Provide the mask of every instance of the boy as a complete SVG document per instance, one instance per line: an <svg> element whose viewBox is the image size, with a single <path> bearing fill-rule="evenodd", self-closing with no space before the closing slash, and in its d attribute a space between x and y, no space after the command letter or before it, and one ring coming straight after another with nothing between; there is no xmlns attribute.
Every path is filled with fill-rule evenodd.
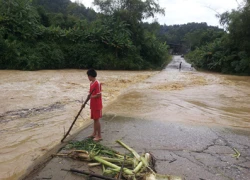
<svg viewBox="0 0 250 180"><path fill-rule="evenodd" d="M102 116L102 99L101 90L101 86L100 82L96 80L97 72L93 69L89 69L87 72L88 78L91 82L90 85L90 89L89 93L93 92L92 93L90 97L90 101L91 117L94 121L94 127L93 134L90 136L88 137L95 138L92 140L96 141L98 141L102 140L101 133L101 125L99 120Z"/></svg>

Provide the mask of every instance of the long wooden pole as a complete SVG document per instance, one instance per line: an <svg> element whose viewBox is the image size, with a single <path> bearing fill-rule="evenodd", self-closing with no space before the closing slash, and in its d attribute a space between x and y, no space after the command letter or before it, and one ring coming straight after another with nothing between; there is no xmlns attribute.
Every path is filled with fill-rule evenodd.
<svg viewBox="0 0 250 180"><path fill-rule="evenodd" d="M91 177L95 177L107 180L117 180L117 179L109 177L107 177L100 175L92 173L82 170L72 169L72 168L68 170L66 169L62 169L60 170L67 171L83 174L88 175L89 177L93 176Z"/></svg>
<svg viewBox="0 0 250 180"><path fill-rule="evenodd" d="M124 164L126 159L126 155L124 155L124 161L123 161L121 169L119 174L118 179L119 180L121 179L122 171L123 173Z"/></svg>
<svg viewBox="0 0 250 180"><path fill-rule="evenodd" d="M61 140L62 143L63 141L69 134L73 126L78 118L78 117L85 106L89 100L91 96L91 95L95 89L92 90L92 91L87 97L85 101L81 107L81 108L75 118L69 129L62 139Z"/></svg>

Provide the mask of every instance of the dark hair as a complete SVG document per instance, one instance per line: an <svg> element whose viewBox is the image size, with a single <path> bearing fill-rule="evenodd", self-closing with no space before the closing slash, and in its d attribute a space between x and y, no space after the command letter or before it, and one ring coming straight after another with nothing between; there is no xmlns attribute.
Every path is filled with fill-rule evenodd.
<svg viewBox="0 0 250 180"><path fill-rule="evenodd" d="M87 75L95 78L97 76L97 72L93 69L89 69L87 72Z"/></svg>

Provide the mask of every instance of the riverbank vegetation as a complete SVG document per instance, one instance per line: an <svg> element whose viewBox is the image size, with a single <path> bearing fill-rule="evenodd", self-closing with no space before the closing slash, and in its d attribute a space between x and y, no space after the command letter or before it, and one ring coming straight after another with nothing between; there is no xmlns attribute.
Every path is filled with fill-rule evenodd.
<svg viewBox="0 0 250 180"><path fill-rule="evenodd" d="M144 29L142 20L153 16L158 13L164 14L164 10L153 0L141 1L142 0L123 1L113 0L105 2L106 1L95 0L94 3L100 9L100 13L96 13L93 9L87 8L83 5L78 3L74 3L69 0L54 0L53 2L49 0L0 0L0 69L15 69L28 70L51 69L74 68L118 69L134 70L147 69L158 69L163 68L170 56L168 53L167 45L158 39L153 30Z"/></svg>
<svg viewBox="0 0 250 180"><path fill-rule="evenodd" d="M198 68L219 72L233 74L250 75L250 35L249 31L250 27L250 7L249 5L250 1L246 0L244 5L236 10L232 10L231 12L226 12L217 16L220 18L220 23L225 27L226 31L222 36L217 38L211 42L204 44L200 46L196 46L193 51L192 51L186 56L193 65Z"/></svg>

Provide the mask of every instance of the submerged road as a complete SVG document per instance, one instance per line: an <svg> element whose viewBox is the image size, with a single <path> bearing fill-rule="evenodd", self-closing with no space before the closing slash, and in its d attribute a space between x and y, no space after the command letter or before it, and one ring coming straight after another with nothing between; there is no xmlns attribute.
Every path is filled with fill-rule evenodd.
<svg viewBox="0 0 250 180"><path fill-rule="evenodd" d="M186 63L184 59L179 56L175 56L167 68L157 75L131 87L125 92L113 103L105 107L105 114L101 121L103 141L100 142L109 147L122 151L123 150L114 141L121 140L139 153L150 152L156 157L156 169L159 174L168 174L180 176L186 180L248 180L250 176L250 142L249 87L249 79L242 77L225 76L198 72L190 68L190 64ZM77 175L62 171L61 168L71 168L82 169L86 168L82 162L76 161L66 158L55 157L28 177L23 179L38 179L49 178L53 180L62 179L82 179L82 177ZM81 140L91 134L93 127L91 125L72 138L75 140ZM237 149L241 155L237 160L233 155ZM177 68L182 60L182 67L181 71Z"/></svg>

